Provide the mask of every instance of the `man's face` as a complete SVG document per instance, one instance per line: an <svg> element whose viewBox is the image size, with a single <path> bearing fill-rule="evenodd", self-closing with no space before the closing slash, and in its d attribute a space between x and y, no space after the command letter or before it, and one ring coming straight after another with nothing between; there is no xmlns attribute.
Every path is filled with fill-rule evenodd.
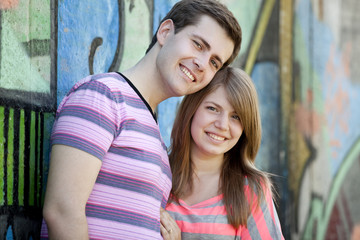
<svg viewBox="0 0 360 240"><path fill-rule="evenodd" d="M161 48L157 58L156 65L160 75L163 85L164 91L167 97L180 96L196 92L206 86L211 80L215 74L230 57L234 48L234 44L232 40L227 34L225 30L213 19L208 16L204 15L199 18L199 22L195 25L190 25L185 27L175 35L174 29L170 30L167 35L163 39L159 41ZM170 19L164 24L173 24Z"/></svg>

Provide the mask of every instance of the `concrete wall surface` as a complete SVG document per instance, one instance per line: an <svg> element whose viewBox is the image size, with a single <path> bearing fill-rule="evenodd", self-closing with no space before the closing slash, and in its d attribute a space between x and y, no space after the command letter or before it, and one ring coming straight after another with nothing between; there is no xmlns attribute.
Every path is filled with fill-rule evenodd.
<svg viewBox="0 0 360 240"><path fill-rule="evenodd" d="M279 194L277 205L285 239L356 239L355 232L360 226L360 90L360 4L358 0L221 0L236 16L243 30L243 41L240 53L233 65L245 69L252 77L259 95L263 132L261 148L255 163L261 169L275 174L273 180ZM112 71L121 71L135 64L143 55L160 20L177 0L86 0L75 1L37 0L0 0L0 239L39 239L41 214L49 164L50 134L58 104L73 84L89 74ZM158 106L159 123L165 143L169 145L169 138L176 108L182 98L170 98Z"/></svg>

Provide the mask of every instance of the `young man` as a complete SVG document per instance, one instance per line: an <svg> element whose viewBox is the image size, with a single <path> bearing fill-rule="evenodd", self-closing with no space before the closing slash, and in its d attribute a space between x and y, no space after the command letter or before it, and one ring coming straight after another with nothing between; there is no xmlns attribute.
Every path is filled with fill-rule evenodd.
<svg viewBox="0 0 360 240"><path fill-rule="evenodd" d="M241 28L231 12L223 5L213 0L185 0L177 3L162 21L145 56L133 67L121 73L106 73L87 77L75 85L59 106L52 134L52 145L50 166L43 213L42 238L67 239L161 239L160 230L160 207L165 207L171 187L171 175L166 148L161 138L156 119L153 112L160 102L170 97L179 96L196 92L208 84L218 70L232 62L240 49L241 39Z"/></svg>

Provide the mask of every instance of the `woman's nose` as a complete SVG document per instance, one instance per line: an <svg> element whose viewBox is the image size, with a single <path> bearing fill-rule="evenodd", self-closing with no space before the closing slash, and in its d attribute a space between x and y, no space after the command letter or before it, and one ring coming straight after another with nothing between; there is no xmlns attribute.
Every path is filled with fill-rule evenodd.
<svg viewBox="0 0 360 240"><path fill-rule="evenodd" d="M216 127L222 130L228 130L229 128L229 121L228 116L227 116L224 114L220 114L218 118L215 122L215 127Z"/></svg>

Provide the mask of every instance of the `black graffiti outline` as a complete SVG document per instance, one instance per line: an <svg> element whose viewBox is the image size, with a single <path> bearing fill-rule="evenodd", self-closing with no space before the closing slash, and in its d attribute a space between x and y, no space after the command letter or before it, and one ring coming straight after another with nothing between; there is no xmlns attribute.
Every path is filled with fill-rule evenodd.
<svg viewBox="0 0 360 240"><path fill-rule="evenodd" d="M118 12L119 30L117 42L117 45L114 57L112 62L107 72L118 71L121 63L123 54L124 46L123 44L125 35L124 32L124 28L125 24L124 23L125 19L124 14L125 16L124 9L124 1L120 0L118 0ZM100 37L95 37L92 41L88 60L89 70L90 75L94 74L94 59L97 48L103 44L103 39Z"/></svg>

